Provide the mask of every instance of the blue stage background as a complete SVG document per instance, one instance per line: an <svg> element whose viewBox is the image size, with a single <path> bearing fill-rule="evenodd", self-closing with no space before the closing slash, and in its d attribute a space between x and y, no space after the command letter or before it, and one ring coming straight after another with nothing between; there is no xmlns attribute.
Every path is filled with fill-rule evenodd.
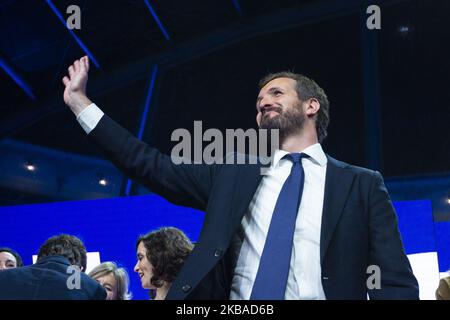
<svg viewBox="0 0 450 320"><path fill-rule="evenodd" d="M193 241L197 241L205 213L192 209L173 205L160 197L151 195L97 200L64 202L6 207L0 207L2 231L0 238L0 246L8 246L15 249L22 255L25 264L32 264L32 254L37 254L38 248L47 238L60 233L75 234L83 240L89 252L100 252L101 261L114 261L126 268L130 276L131 290L135 299L148 299L148 292L141 288L140 281L133 269L136 262L135 244L139 235L163 226L175 226L183 230ZM440 273L450 269L450 255L446 244L450 241L450 222L433 223L431 200L419 200L417 201L403 201L394 203L396 208L406 253L411 254L436 251L438 255Z"/></svg>

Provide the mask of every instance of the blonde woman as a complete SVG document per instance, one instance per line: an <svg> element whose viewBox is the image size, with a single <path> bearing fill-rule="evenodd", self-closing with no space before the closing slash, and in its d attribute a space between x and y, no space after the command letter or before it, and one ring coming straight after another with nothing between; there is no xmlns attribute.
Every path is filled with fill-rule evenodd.
<svg viewBox="0 0 450 320"><path fill-rule="evenodd" d="M447 277L440 279L439 285L435 292L436 298L436 300L450 300L450 276L447 276Z"/></svg>
<svg viewBox="0 0 450 320"><path fill-rule="evenodd" d="M129 291L129 277L127 271L123 268L118 268L114 262L103 262L90 271L88 275L99 283L106 290L107 294L106 300L131 300L132 295Z"/></svg>

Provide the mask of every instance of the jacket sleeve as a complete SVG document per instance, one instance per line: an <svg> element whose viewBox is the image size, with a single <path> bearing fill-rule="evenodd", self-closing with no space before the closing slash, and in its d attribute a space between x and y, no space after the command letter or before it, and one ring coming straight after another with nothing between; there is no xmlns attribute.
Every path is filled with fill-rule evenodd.
<svg viewBox="0 0 450 320"><path fill-rule="evenodd" d="M419 290L417 281L413 273L408 259L405 253L398 226L397 216L380 173L374 172L368 200L369 206L369 216L370 222L369 226L370 240L369 265L376 267L370 270L379 270L380 281L377 287L376 271L372 271L368 275L369 299L419 299ZM371 290L369 285L374 285Z"/></svg>
<svg viewBox="0 0 450 320"><path fill-rule="evenodd" d="M96 290L94 295L91 300L106 300L107 296L107 292L106 291L102 286L98 286Z"/></svg>
<svg viewBox="0 0 450 320"><path fill-rule="evenodd" d="M217 165L195 164L174 164L169 156L165 155L136 138L106 115L104 115L94 129L89 133L89 137L103 152L108 159L113 163L125 174L132 179L136 180L157 194L176 204L191 207L205 211L207 204L215 173L218 167Z"/></svg>

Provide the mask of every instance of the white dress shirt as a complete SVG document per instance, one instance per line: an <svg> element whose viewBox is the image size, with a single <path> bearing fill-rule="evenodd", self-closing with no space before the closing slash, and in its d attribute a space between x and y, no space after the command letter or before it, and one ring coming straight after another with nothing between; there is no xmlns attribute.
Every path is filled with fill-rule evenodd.
<svg viewBox="0 0 450 320"><path fill-rule="evenodd" d="M291 260L285 297L286 300L307 299L325 299L321 278L320 249L320 237L327 159L320 144L316 143L302 151L311 157L302 159L305 176L303 193L297 216ZM272 216L278 196L285 181L289 175L292 167L292 161L281 158L289 153L279 149L275 153L272 165L262 180L251 202L248 210L241 223L241 230L233 240L234 250L238 256L231 287L230 300L248 300L251 294Z"/></svg>
<svg viewBox="0 0 450 320"><path fill-rule="evenodd" d="M298 299L325 299L321 278L320 249L320 237L327 159L319 143L302 150L310 157L302 159L305 176L302 198L297 217L291 261L285 298L289 300ZM241 227L232 244L236 253L237 260L231 287L230 300L249 300L272 216L278 196L284 183L291 171L292 161L281 158L289 152L281 150L276 150L272 165L262 180L241 223ZM96 126L104 114L95 104L91 104L77 116L77 120L88 135Z"/></svg>
<svg viewBox="0 0 450 320"><path fill-rule="evenodd" d="M76 118L86 133L89 134L96 126L103 116L104 114L102 110L97 107L93 102L91 105L90 105L81 112Z"/></svg>

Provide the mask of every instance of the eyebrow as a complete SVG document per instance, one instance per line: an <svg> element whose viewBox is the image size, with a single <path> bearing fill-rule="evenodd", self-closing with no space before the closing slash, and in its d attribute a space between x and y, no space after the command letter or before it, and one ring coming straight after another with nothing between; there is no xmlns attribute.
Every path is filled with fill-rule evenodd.
<svg viewBox="0 0 450 320"><path fill-rule="evenodd" d="M271 88L266 92L272 94L274 92L278 90L282 91L282 89L278 87L273 87ZM259 96L258 95L256 103L258 106L258 103L263 99L261 98L263 97Z"/></svg>

